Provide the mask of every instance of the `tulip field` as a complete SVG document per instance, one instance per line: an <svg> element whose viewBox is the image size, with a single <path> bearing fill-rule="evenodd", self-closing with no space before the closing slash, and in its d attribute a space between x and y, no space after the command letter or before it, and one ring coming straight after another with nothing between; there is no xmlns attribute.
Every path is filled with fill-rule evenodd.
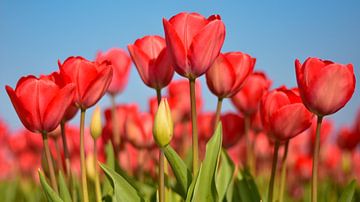
<svg viewBox="0 0 360 202"><path fill-rule="evenodd" d="M355 91L356 81L352 61L342 63L311 55L305 60L295 58L290 69L296 79L295 86L275 85L273 80L268 74L257 67L257 58L240 50L226 52L222 50L227 31L226 21L216 14L208 16L193 12L181 12L157 21L163 28L163 35L145 35L129 42L126 48L115 47L97 53L93 59L70 54L65 60L53 61L57 65L50 74L24 75L17 80L16 85L6 85L4 89L23 129L11 130L5 121L0 121L0 180L0 201L115 202L151 201L166 202L188 201L203 202L261 202L282 202L295 201L327 202L338 201L343 202L360 201L360 149L360 112L345 126L337 127L329 116L338 112L351 100ZM126 87L132 85L129 75L132 68L136 69L137 75L153 96L147 100L147 110L142 110L136 102L119 102L116 98L121 96ZM200 110L208 100L201 96L201 90L209 89L217 105L210 111ZM99 105L100 99L110 99L110 103L105 107ZM234 111L224 111L223 107L231 102ZM207 83L199 82L202 77ZM175 75L181 79L174 79Z"/></svg>

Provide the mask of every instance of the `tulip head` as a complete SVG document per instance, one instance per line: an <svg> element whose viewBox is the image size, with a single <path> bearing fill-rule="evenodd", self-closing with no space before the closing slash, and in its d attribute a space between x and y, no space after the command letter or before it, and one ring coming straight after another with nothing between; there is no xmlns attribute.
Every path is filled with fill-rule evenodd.
<svg viewBox="0 0 360 202"><path fill-rule="evenodd" d="M93 113L90 124L90 133L93 139L97 139L102 133L102 125L101 114L101 110L99 106L96 106L96 107Z"/></svg>
<svg viewBox="0 0 360 202"><path fill-rule="evenodd" d="M154 124L153 129L153 133L154 139L158 146L162 148L168 145L172 139L174 126L172 121L171 112L166 98L163 98L161 101L155 116Z"/></svg>
<svg viewBox="0 0 360 202"><path fill-rule="evenodd" d="M316 58L308 58L302 65L298 59L295 62L296 77L301 97L305 106L312 112L320 116L330 115L341 109L349 101L353 94L355 89L355 82L356 82L352 64L345 65L323 60Z"/></svg>

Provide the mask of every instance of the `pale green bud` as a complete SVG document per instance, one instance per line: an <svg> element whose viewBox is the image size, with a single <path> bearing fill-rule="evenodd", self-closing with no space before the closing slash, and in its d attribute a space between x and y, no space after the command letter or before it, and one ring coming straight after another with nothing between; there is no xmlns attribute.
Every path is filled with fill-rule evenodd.
<svg viewBox="0 0 360 202"><path fill-rule="evenodd" d="M102 125L101 114L101 110L99 106L96 106L96 107L93 113L90 124L90 133L93 138L96 139L102 134Z"/></svg>
<svg viewBox="0 0 360 202"><path fill-rule="evenodd" d="M155 117L153 128L153 135L154 139L158 146L162 148L169 144L172 138L173 134L173 130L174 128L170 109L166 98L163 98L161 101L157 111Z"/></svg>

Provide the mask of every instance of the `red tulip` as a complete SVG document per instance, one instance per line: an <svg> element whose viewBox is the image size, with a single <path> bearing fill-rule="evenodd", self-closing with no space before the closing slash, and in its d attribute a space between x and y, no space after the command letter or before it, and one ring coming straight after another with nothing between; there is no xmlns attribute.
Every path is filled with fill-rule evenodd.
<svg viewBox="0 0 360 202"><path fill-rule="evenodd" d="M106 52L98 52L97 56L96 57L96 61L100 64L104 62L105 61L110 61L112 65L113 69L113 74L111 82L107 90L107 92L113 95L120 93L123 91L128 81L128 79L131 67L131 60L129 56L123 49L117 48L113 48L111 49L110 49Z"/></svg>
<svg viewBox="0 0 360 202"><path fill-rule="evenodd" d="M359 133L355 133L354 131L347 127L342 127L338 133L337 141L340 148L351 151L354 150L359 143L360 141L360 135Z"/></svg>
<svg viewBox="0 0 360 202"><path fill-rule="evenodd" d="M353 95L355 87L355 78L352 64L344 65L335 63L331 61L327 61L314 58L308 58L302 66L298 59L295 62L296 76L300 94L305 106L311 111L319 116L323 116L335 113L347 103Z"/></svg>
<svg viewBox="0 0 360 202"><path fill-rule="evenodd" d="M206 73L206 81L209 88L211 92L220 98L226 98L231 97L239 91L247 77L252 73L256 60L249 55L239 52L227 52L229 53L220 54L214 62Z"/></svg>
<svg viewBox="0 0 360 202"><path fill-rule="evenodd" d="M308 180L311 178L312 172L312 160L311 156L305 155L299 155L296 160L295 162L294 169L294 173L298 175L299 175L300 179Z"/></svg>
<svg viewBox="0 0 360 202"><path fill-rule="evenodd" d="M165 39L159 36L146 36L138 40L137 39L133 45L128 45L128 49L130 53L131 57L134 62L140 76L144 83L148 86L155 89L161 89L169 84L174 74L174 70L171 63L171 59L166 47Z"/></svg>
<svg viewBox="0 0 360 202"><path fill-rule="evenodd" d="M331 134L333 130L333 123L329 120L323 120L322 122L322 126L320 130L320 144L321 144L326 141ZM307 131L310 133L308 137L310 138L311 147L309 148L313 149L315 144L316 134L316 121L314 118L311 128Z"/></svg>
<svg viewBox="0 0 360 202"><path fill-rule="evenodd" d="M250 75L239 92L232 97L231 100L235 107L242 113L247 116L250 116L255 114L258 110L259 105L262 97L268 90L271 84L271 81L267 78L265 74L261 72L254 72L254 73Z"/></svg>
<svg viewBox="0 0 360 202"><path fill-rule="evenodd" d="M207 19L202 15L195 13L186 13L182 12L174 16L168 21L164 18L163 20L166 42L172 58L175 70L179 74L190 79L194 79L205 73L215 60L219 54L225 38L225 27L219 15L212 15Z"/></svg>
<svg viewBox="0 0 360 202"><path fill-rule="evenodd" d="M112 69L112 65L106 61L102 63L95 62L91 62L81 57L68 57L60 67L60 73L65 83L74 83L76 86L76 92L74 97L74 101L77 107L81 109L86 109L96 104L100 98L104 95L109 86L110 85L113 73Z"/></svg>
<svg viewBox="0 0 360 202"><path fill-rule="evenodd" d="M211 112L204 112L197 115L198 131L200 140L206 142L212 137L214 129L215 115L215 113ZM191 134L191 131L190 132Z"/></svg>
<svg viewBox="0 0 360 202"><path fill-rule="evenodd" d="M151 148L155 146L155 142L154 141L152 132L153 124L153 116L149 113L141 113L137 112L139 113L134 113L133 116L128 116L125 123L125 132L127 140L135 147L138 148Z"/></svg>
<svg viewBox="0 0 360 202"><path fill-rule="evenodd" d="M240 115L233 113L227 113L223 115L222 114L221 119L223 130L223 145L225 148L229 148L236 144L240 138L244 133L244 119Z"/></svg>
<svg viewBox="0 0 360 202"><path fill-rule="evenodd" d="M262 121L265 128L273 139L280 141L285 141L297 135L311 126L313 116L303 105L296 89L289 90L284 87L281 87L265 95L262 99L261 103L261 107Z"/></svg>
<svg viewBox="0 0 360 202"><path fill-rule="evenodd" d="M69 84L63 87L60 87L46 77L37 78L31 75L30 76L22 77L18 82L14 91L10 86L6 86L6 90L17 113L24 126L30 131L40 133L45 132L49 132L55 129L59 124L64 115L65 111L70 105L72 101L72 97L74 96L74 84Z"/></svg>

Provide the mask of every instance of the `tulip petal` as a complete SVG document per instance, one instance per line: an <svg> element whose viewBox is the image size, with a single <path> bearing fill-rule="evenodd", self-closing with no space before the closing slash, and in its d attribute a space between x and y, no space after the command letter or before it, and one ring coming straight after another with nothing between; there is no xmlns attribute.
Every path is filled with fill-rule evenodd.
<svg viewBox="0 0 360 202"><path fill-rule="evenodd" d="M18 98L15 92L10 86L6 86L5 88L16 111L20 120L25 127L26 128L31 131L34 132L36 132L35 127L32 127L33 125L31 118L32 116L29 111L26 110L23 106L21 102ZM40 123L37 123L37 125L40 125Z"/></svg>
<svg viewBox="0 0 360 202"><path fill-rule="evenodd" d="M59 93L59 87L52 81L44 79L39 79L37 82L37 87L38 95L35 97L39 100L37 101L40 118L40 120L42 124L42 129L48 132L44 124L49 120L45 119L45 115L47 111L48 106L55 96L56 97Z"/></svg>
<svg viewBox="0 0 360 202"><path fill-rule="evenodd" d="M228 60L223 54L220 54L209 69L206 74L206 81L209 88L211 92L217 96L222 98L227 96L230 93L233 86L236 80L236 75L233 68L231 63Z"/></svg>
<svg viewBox="0 0 360 202"><path fill-rule="evenodd" d="M306 94L307 98L311 104L310 108L318 114L322 115L326 115L334 113L343 107L351 98L355 88L355 77L353 73L349 68L343 65L336 64L332 64L323 68L321 74L312 82L307 90Z"/></svg>
<svg viewBox="0 0 360 202"><path fill-rule="evenodd" d="M190 70L189 64L187 56L187 51L185 47L180 38L171 24L165 19L163 19L163 22L165 35L168 51L170 51L175 70L177 73L185 77L189 76Z"/></svg>
<svg viewBox="0 0 360 202"><path fill-rule="evenodd" d="M149 77L153 79L151 79L152 83L152 86L158 89L160 89L168 85L170 82L174 74L174 69L171 63L171 58L169 55L169 53L165 47L160 53L157 58L154 64L151 65L149 69Z"/></svg>
<svg viewBox="0 0 360 202"><path fill-rule="evenodd" d="M317 58L308 58L303 65L303 70L302 68L304 79L305 79L304 81L307 86L315 80L317 80L318 76L318 75L322 73L322 68L324 68L327 64L328 63Z"/></svg>
<svg viewBox="0 0 360 202"><path fill-rule="evenodd" d="M90 83L83 96L82 99L81 107L86 108L88 108L96 104L98 101L106 91L111 82L112 76L112 66L106 66L102 71L98 73L97 78Z"/></svg>
<svg viewBox="0 0 360 202"><path fill-rule="evenodd" d="M150 59L148 55L146 55L144 51L141 50L141 49L134 45L128 45L128 49L132 59L134 61L135 65L136 68L141 78L146 85L150 86L149 79L149 63Z"/></svg>
<svg viewBox="0 0 360 202"><path fill-rule="evenodd" d="M46 108L46 110L44 116L44 123L47 123L43 126L45 131L50 132L56 128L60 122L69 106L72 104L72 99L71 99L74 95L75 85L73 84L68 84L63 88L59 90L57 94L53 98Z"/></svg>
<svg viewBox="0 0 360 202"><path fill-rule="evenodd" d="M222 21L218 20L214 20L205 26L193 39L188 55L191 65L191 72L192 76L196 78L196 77L200 76L205 73L215 60L219 54L224 41L225 35L225 27Z"/></svg>
<svg viewBox="0 0 360 202"><path fill-rule="evenodd" d="M313 115L306 109L302 103L295 103L297 104L292 104L284 106L275 112L271 117L272 121L271 120L272 135L277 139L284 140L282 141L288 140L293 137L299 134L311 126Z"/></svg>

